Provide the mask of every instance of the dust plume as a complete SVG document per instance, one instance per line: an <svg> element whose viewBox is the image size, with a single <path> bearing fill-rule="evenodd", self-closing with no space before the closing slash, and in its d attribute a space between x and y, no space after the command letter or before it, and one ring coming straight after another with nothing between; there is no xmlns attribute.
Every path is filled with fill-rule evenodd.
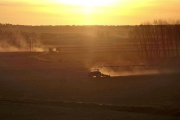
<svg viewBox="0 0 180 120"><path fill-rule="evenodd" d="M39 36L35 33L29 33L13 31L0 31L0 52L24 52L28 51L39 52L45 51L45 50L39 39Z"/></svg>
<svg viewBox="0 0 180 120"><path fill-rule="evenodd" d="M142 69L144 68L140 69L135 69L129 70L129 69L125 67L123 68L122 68L114 70L111 68L100 68L100 71L105 74L111 75L112 77L115 76L113 77L118 76L126 76L141 75L148 75L163 74L170 74L176 72L172 69L162 69L158 68L154 69L156 68L152 69Z"/></svg>
<svg viewBox="0 0 180 120"><path fill-rule="evenodd" d="M113 77L118 76L125 76L142 75L148 75L163 74L167 74L178 73L180 72L179 65L174 61L169 63L164 61L165 65L161 64L164 62L160 62L162 63L158 65L138 64L134 62L126 60L127 61L120 60L119 62L117 61L111 64L110 63L98 62L94 64L88 64L94 66L92 67L90 67L89 71L92 71L93 69L94 68L99 68L100 72L104 74L109 75Z"/></svg>

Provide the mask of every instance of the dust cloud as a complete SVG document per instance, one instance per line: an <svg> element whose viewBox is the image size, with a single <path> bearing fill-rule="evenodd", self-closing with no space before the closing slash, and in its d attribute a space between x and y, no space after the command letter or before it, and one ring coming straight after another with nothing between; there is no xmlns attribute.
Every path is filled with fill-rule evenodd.
<svg viewBox="0 0 180 120"><path fill-rule="evenodd" d="M10 31L0 31L0 52L25 52L30 51L37 52L41 52L45 51L45 50L39 38L39 35L35 33L29 33L14 31L8 30Z"/></svg>
<svg viewBox="0 0 180 120"><path fill-rule="evenodd" d="M0 42L0 52L25 52L30 51L30 47L29 43L25 42L26 41L19 40L19 46L15 45L17 44L12 44L5 40L1 41ZM45 51L45 48L39 43L35 45L34 45L32 49L33 52L41 52Z"/></svg>
<svg viewBox="0 0 180 120"><path fill-rule="evenodd" d="M107 67L107 69L105 66L104 68L100 68L100 71L104 74L105 74L109 75L113 77L120 76L127 76L142 75L149 75L164 74L171 74L176 72L178 72L172 69L167 69L155 68L149 69L139 68L131 69L131 70L125 67L123 68L118 68L115 70L111 68Z"/></svg>
<svg viewBox="0 0 180 120"><path fill-rule="evenodd" d="M91 71L95 68L99 68L100 72L104 74L109 75L113 77L118 76L127 76L144 75L152 75L163 74L167 74L180 73L179 64L178 60L175 59L171 60L166 60L162 61L159 63L152 64L152 65L145 61L141 61L137 59L139 58L131 60L123 58L121 59L116 59L115 57L114 61L104 61L103 63L103 59L100 60L96 62L96 59L92 60L94 61L89 61L85 63L85 66L90 69L88 70Z"/></svg>

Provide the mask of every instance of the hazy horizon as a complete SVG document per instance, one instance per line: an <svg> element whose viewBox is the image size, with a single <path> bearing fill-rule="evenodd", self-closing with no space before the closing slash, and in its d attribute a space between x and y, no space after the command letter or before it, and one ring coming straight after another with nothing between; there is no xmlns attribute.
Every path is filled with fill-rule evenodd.
<svg viewBox="0 0 180 120"><path fill-rule="evenodd" d="M155 19L180 19L180 8L178 8L180 1L176 0L143 0L145 1L139 0L101 0L97 1L93 0L89 1L90 0L78 0L74 1L68 0L16 0L16 3L12 0L0 0L0 4L1 16L0 23L5 23L25 25L136 25L142 22L151 21Z"/></svg>

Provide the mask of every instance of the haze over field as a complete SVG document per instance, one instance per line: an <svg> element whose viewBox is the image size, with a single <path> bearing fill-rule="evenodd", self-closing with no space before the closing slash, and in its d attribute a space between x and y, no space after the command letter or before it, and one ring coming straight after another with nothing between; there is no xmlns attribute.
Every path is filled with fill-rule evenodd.
<svg viewBox="0 0 180 120"><path fill-rule="evenodd" d="M133 25L138 24L144 21L150 21L156 19L180 19L180 7L179 9L180 1L178 0L97 0L90 0L92 1L86 0L15 0L17 1L11 0L0 0L0 6L1 16L0 23L24 24L27 25Z"/></svg>
<svg viewBox="0 0 180 120"><path fill-rule="evenodd" d="M35 119L40 120L80 120L142 120L180 120L180 26L180 0L0 0L0 11L1 15L0 20L0 119L5 120Z"/></svg>

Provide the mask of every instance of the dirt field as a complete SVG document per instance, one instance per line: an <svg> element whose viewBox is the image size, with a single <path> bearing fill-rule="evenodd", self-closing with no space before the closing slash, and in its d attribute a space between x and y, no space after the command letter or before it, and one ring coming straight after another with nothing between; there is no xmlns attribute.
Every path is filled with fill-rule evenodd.
<svg viewBox="0 0 180 120"><path fill-rule="evenodd" d="M45 102L30 101L26 102L22 101L0 101L0 107L1 105L0 114L0 119L5 120L32 120L57 120L61 119L72 120L100 120L98 119L107 120L117 120L121 119L126 120L145 120L143 119L150 120L178 120L178 117L174 116L163 115L151 114L146 114L130 112L125 111L101 106L90 105L78 104L71 103Z"/></svg>
<svg viewBox="0 0 180 120"><path fill-rule="evenodd" d="M1 119L49 119L104 119L122 119L124 120L135 119L139 120L144 119L155 120L177 119L180 114L180 81L180 76L178 73L149 75L129 76L123 76L101 79L103 78L95 79L89 78L88 75L91 67L100 63L103 64L101 59L111 62L115 57L117 62L120 58L117 53L101 53L77 51L71 52L66 51L55 54L37 53L0 53L0 107L1 105L0 113ZM49 101L59 101L74 102L68 107L69 103L64 106L61 103L48 102ZM95 107L87 107L92 105L83 106L76 103L82 102L82 104L91 103L95 104ZM108 107L105 105L113 105L113 107ZM98 107L100 103L104 107ZM35 101L33 102L26 102L28 101ZM43 102L36 102L38 101L45 101ZM127 107L125 109L121 106Z"/></svg>

